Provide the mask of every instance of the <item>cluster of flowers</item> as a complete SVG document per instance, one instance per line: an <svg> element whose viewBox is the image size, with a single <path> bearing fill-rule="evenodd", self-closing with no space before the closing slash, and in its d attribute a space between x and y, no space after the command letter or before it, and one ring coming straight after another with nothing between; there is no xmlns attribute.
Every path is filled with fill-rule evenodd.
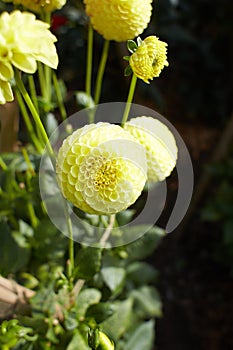
<svg viewBox="0 0 233 350"><path fill-rule="evenodd" d="M175 140L173 135L167 127L160 121L151 117L147 117L143 116L132 119L122 127L114 124L105 123L89 124L77 130L71 135L65 139L58 153L56 170L59 186L65 198L71 202L80 209L91 214L114 214L127 208L137 200L141 193L145 185L146 181L151 182L155 182L163 180L169 175L175 166L177 157L177 149Z"/></svg>
<svg viewBox="0 0 233 350"><path fill-rule="evenodd" d="M58 154L56 171L59 185L64 196L76 206L85 212L97 214L113 214L125 209L135 202L140 195L147 181L157 182L165 179L171 172L175 165L177 156L177 148L173 135L163 123L150 117L137 117L124 124L123 127L107 123L91 124L77 130L65 140ZM107 40L123 41L130 40L132 44L128 46L131 53L131 57L125 57L129 63L129 71L147 83L155 77L159 76L163 68L168 65L167 56L167 44L161 41L155 36L150 36L143 40L138 37L137 45L132 39L141 34L148 25L152 11L152 0L84 0L86 12L94 29ZM50 32L48 24L36 18L34 14L17 10L11 13L3 12L0 17L0 103L14 100L10 83L14 76L14 68L30 74L34 74L37 68L37 60L56 70L58 63L58 58L55 45L56 37ZM61 8L67 0L4 0L24 7L37 13L45 13Z"/></svg>
<svg viewBox="0 0 233 350"><path fill-rule="evenodd" d="M2 13L0 19L0 104L13 100L13 96L10 83L14 76L13 66L27 73L31 74L35 72L37 68L36 61L40 61L52 68L57 68L58 60L55 46L56 38L49 30L49 25L37 19L32 13L26 12L15 11L10 14L6 12ZM93 28L107 40L123 41L132 39L141 34L148 25L151 16L152 8L151 4L153 0L114 0L83 0L86 7L86 12L90 19ZM164 67L168 65L167 58L167 44L161 41L155 36L150 36L143 40L138 40L138 47L135 43L135 49L131 51L132 55L128 58L130 69L135 75L147 83L155 77L158 77ZM24 7L35 12L51 12L62 7L66 2L66 0L4 0Z"/></svg>

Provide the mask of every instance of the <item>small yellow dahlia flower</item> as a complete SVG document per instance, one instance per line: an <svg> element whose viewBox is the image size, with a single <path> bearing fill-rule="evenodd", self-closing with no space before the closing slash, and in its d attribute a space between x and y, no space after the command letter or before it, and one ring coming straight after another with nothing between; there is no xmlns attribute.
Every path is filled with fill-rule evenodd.
<svg viewBox="0 0 233 350"><path fill-rule="evenodd" d="M13 67L14 66L24 72L31 74L35 72L37 68L37 60L55 69L58 64L58 57L54 43L57 39L49 30L49 26L48 24L36 19L35 15L29 12L13 11L12 13L4 12L0 15L0 78L1 82L0 87L0 94L1 96L0 103L4 103L7 101L12 101L12 93L9 81L14 76Z"/></svg>
<svg viewBox="0 0 233 350"><path fill-rule="evenodd" d="M42 10L49 13L61 8L65 5L66 1L67 0L3 0L6 2L11 2L16 5L22 5L26 8L33 11L40 13Z"/></svg>
<svg viewBox="0 0 233 350"><path fill-rule="evenodd" d="M158 120L151 117L142 116L132 119L124 125L124 128L134 136L146 150L147 163L148 169L148 182L155 182L164 180L165 178L169 176L176 164L178 150L177 149L176 142L174 137L170 130L163 123Z"/></svg>
<svg viewBox="0 0 233 350"><path fill-rule="evenodd" d="M124 41L131 39L141 34L148 25L152 11L152 5L151 7L152 0L84 0L86 7L86 12L89 17L94 28L100 34L107 40Z"/></svg>
<svg viewBox="0 0 233 350"><path fill-rule="evenodd" d="M111 214L116 213L125 209L135 202L141 193L146 181L147 168L145 150L138 142L136 142L133 136L119 126L107 123L98 123L84 126L65 139L58 153L56 168L58 183L65 198L74 204L75 206L88 213L95 214Z"/></svg>
<svg viewBox="0 0 233 350"><path fill-rule="evenodd" d="M34 14L27 12L23 12L16 10L9 14L8 12L3 12L0 17L0 34L4 37L9 53L8 55L10 63L21 70L27 73L33 73L36 71L37 67L36 61L40 61L52 68L57 68L58 62L58 58L54 42L58 40L56 38L49 30L49 26L48 24L36 19Z"/></svg>
<svg viewBox="0 0 233 350"><path fill-rule="evenodd" d="M161 72L164 67L169 65L167 59L167 43L161 41L155 36L150 36L143 40L144 41L139 41L139 45L133 54L129 57L129 64L134 74L145 82L147 83L154 78L159 76Z"/></svg>

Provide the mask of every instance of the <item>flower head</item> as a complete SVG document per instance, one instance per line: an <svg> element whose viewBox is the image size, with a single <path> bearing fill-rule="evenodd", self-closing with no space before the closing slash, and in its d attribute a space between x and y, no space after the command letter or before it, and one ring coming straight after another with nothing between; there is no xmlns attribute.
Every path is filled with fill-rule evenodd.
<svg viewBox="0 0 233 350"><path fill-rule="evenodd" d="M167 45L165 42L161 41L155 36L150 36L143 40L144 41L139 40L139 44L134 53L130 56L129 60L129 64L134 74L145 82L147 83L154 78L159 76L164 66L168 66L167 55Z"/></svg>
<svg viewBox="0 0 233 350"><path fill-rule="evenodd" d="M43 9L44 12L51 12L61 8L65 5L66 1L67 0L3 0L6 2L13 2L13 4L18 5L22 5L26 8L33 11L38 12L40 13Z"/></svg>
<svg viewBox="0 0 233 350"><path fill-rule="evenodd" d="M76 131L71 135L65 139L58 153L57 162L57 177L60 188L65 198L71 202L77 207L86 212L93 214L111 214L116 213L125 209L135 202L141 193L146 181L146 175L147 169L145 151L141 145L137 143L132 135L119 126L106 123L89 124Z"/></svg>
<svg viewBox="0 0 233 350"><path fill-rule="evenodd" d="M148 25L151 16L152 8L151 4L153 0L84 0L86 7L86 12L89 17L94 28L100 34L107 40L124 41L131 39L141 34Z"/></svg>
<svg viewBox="0 0 233 350"><path fill-rule="evenodd" d="M58 58L55 45L56 38L49 30L49 25L41 21L36 19L35 15L28 12L14 11L11 13L3 12L0 17L0 78L1 82L0 87L1 91L0 94L6 98L1 100L3 104L7 101L11 101L12 92L10 93L10 87L9 83L5 84L2 82L7 82L14 77L13 66L24 72L32 74L37 70L37 60L53 68L57 68L58 62Z"/></svg>
<svg viewBox="0 0 233 350"><path fill-rule="evenodd" d="M147 163L148 169L148 181L151 182L161 181L168 177L175 166L178 152L174 136L168 128L163 123L158 120L151 117L142 116L132 119L124 125L124 128L134 136L146 150Z"/></svg>

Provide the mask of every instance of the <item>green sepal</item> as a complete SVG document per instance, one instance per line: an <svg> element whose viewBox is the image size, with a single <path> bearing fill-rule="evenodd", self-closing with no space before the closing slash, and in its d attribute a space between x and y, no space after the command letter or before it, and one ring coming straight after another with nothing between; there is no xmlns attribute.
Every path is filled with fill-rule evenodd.
<svg viewBox="0 0 233 350"><path fill-rule="evenodd" d="M94 349L96 350L98 347L100 343L100 340L99 329L90 329L88 333L88 345L92 348L90 349Z"/></svg>
<svg viewBox="0 0 233 350"><path fill-rule="evenodd" d="M123 59L127 61L129 61L130 57L131 56L123 56Z"/></svg>
<svg viewBox="0 0 233 350"><path fill-rule="evenodd" d="M132 73L133 72L131 66L129 65L125 68L124 72L124 76L130 76Z"/></svg>
<svg viewBox="0 0 233 350"><path fill-rule="evenodd" d="M135 42L136 41L130 40L128 40L127 43L127 47L130 52L133 53L136 51L138 46Z"/></svg>
<svg viewBox="0 0 233 350"><path fill-rule="evenodd" d="M140 44L141 46L142 40L139 36L137 39L137 44L139 48Z"/></svg>

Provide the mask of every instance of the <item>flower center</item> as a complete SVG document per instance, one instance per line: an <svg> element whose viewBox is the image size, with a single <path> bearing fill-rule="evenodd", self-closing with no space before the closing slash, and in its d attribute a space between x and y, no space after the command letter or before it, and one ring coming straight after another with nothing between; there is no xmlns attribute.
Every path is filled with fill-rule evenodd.
<svg viewBox="0 0 233 350"><path fill-rule="evenodd" d="M103 163L99 168L96 173L94 182L96 190L100 191L103 190L112 190L115 188L117 181L119 170L118 172L116 159L108 160L103 159Z"/></svg>

